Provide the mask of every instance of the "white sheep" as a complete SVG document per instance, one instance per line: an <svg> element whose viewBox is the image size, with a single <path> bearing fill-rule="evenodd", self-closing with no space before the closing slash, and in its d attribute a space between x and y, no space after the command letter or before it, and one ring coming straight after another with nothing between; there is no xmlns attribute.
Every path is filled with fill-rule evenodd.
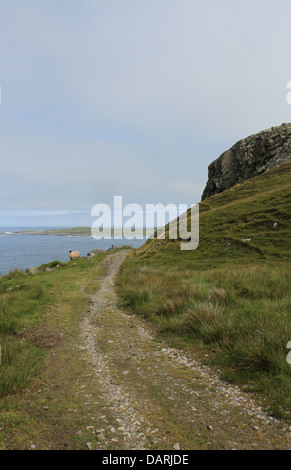
<svg viewBox="0 0 291 470"><path fill-rule="evenodd" d="M69 253L69 257L72 261L73 260L80 258L80 254L79 251L70 251Z"/></svg>

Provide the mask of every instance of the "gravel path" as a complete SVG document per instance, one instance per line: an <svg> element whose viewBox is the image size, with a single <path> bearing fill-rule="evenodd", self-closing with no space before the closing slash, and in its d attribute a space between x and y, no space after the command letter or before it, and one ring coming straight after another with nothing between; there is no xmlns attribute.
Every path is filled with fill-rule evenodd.
<svg viewBox="0 0 291 470"><path fill-rule="evenodd" d="M84 358L88 361L103 391L104 407L104 415L112 417L104 424L102 429L97 430L99 447L103 449L220 449L290 449L290 427L268 416L250 395L220 380L217 372L203 365L195 357L190 357L183 352L169 347L156 338L140 317L125 314L117 305L117 298L114 288L115 277L128 252L120 251L108 256L105 261L104 272L98 292L92 298L92 307L81 326L81 346Z"/></svg>

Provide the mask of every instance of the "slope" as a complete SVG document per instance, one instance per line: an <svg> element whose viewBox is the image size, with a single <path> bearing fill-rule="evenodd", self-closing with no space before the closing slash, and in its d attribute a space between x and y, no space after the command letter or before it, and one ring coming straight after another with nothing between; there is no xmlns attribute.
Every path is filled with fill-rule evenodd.
<svg viewBox="0 0 291 470"><path fill-rule="evenodd" d="M197 250L181 252L179 240L150 240L128 258L119 277L119 291L124 305L153 321L164 335L176 342L192 347L197 344L208 349L208 361L223 366L223 377L264 395L266 408L278 416L289 414L291 406L291 366L286 362L287 344L291 339L290 250L291 205L290 186L291 160L284 164L264 174L249 180L200 203L200 243Z"/></svg>

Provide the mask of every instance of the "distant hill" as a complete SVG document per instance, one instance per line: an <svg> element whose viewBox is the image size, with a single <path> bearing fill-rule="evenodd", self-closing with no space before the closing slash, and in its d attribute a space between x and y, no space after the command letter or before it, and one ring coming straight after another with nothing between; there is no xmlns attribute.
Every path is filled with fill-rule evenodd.
<svg viewBox="0 0 291 470"><path fill-rule="evenodd" d="M28 235L45 235L72 236L91 236L91 228L89 227L76 227L74 228L68 228L52 229L48 229L40 231L28 230L24 230L16 232L17 234Z"/></svg>

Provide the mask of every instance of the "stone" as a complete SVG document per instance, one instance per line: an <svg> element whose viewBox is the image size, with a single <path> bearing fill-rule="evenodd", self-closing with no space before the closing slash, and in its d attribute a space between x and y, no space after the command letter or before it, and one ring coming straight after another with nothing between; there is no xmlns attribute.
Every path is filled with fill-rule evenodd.
<svg viewBox="0 0 291 470"><path fill-rule="evenodd" d="M178 442L173 446L174 450L178 450L176 451L180 450L180 446Z"/></svg>
<svg viewBox="0 0 291 470"><path fill-rule="evenodd" d="M291 124L281 124L283 125L265 130L241 140L235 144L232 148L223 153L220 157L211 163L208 169L208 181L202 196L202 200L220 193L248 179L255 177L275 167L288 161L291 157Z"/></svg>
<svg viewBox="0 0 291 470"><path fill-rule="evenodd" d="M93 257L99 254L100 253L102 253L102 250L98 249L94 249L90 251L87 255L88 259L89 258Z"/></svg>
<svg viewBox="0 0 291 470"><path fill-rule="evenodd" d="M38 273L38 269L35 267L31 267L27 269L26 268L26 272L32 274L32 275L36 275Z"/></svg>

